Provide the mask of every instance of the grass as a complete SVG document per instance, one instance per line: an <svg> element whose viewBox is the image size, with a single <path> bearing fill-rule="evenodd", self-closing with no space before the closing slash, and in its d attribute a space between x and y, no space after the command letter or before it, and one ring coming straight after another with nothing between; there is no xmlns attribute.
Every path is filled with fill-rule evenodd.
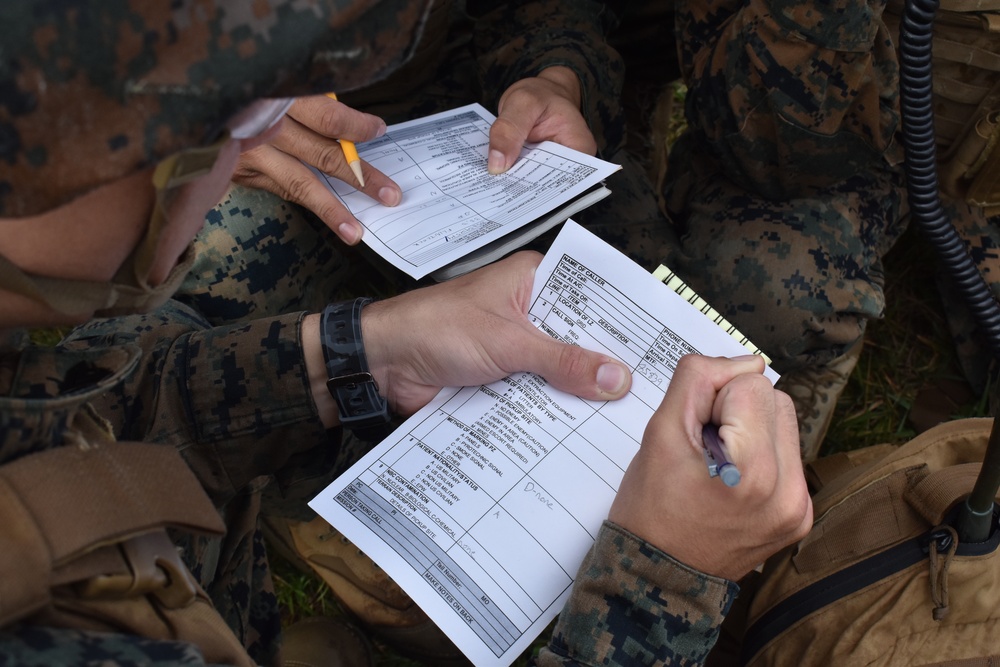
<svg viewBox="0 0 1000 667"><path fill-rule="evenodd" d="M940 418L987 416L987 392L979 394L967 385L959 370L956 354L936 285L937 262L931 247L914 229L910 229L886 257L886 312L884 318L869 323L861 357L838 403L833 422L823 447L824 454L882 443L901 443L913 437L925 426L931 409L941 411Z"/></svg>

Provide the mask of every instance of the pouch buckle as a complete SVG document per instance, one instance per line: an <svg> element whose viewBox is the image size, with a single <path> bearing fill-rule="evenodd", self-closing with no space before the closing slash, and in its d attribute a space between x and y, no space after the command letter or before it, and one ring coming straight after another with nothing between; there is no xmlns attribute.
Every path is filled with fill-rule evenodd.
<svg viewBox="0 0 1000 667"><path fill-rule="evenodd" d="M132 537L119 543L117 547L129 569L128 573L98 575L77 585L77 594L84 598L95 599L126 598L152 594L166 607L172 609L181 608L191 603L198 594L199 586L182 560L175 546L164 531L160 530Z"/></svg>

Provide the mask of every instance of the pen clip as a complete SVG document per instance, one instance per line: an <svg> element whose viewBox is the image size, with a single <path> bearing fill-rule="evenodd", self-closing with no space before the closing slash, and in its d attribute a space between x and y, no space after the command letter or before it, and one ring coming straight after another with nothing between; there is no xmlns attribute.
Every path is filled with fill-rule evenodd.
<svg viewBox="0 0 1000 667"><path fill-rule="evenodd" d="M725 484L730 487L737 485L741 477L740 472L729 458L724 443L721 439L718 428L715 424L710 423L703 426L702 437L704 456L710 477L720 477Z"/></svg>
<svg viewBox="0 0 1000 667"><path fill-rule="evenodd" d="M708 447L703 446L702 450L706 464L710 477L718 477L718 467L719 465L715 458L712 454Z"/></svg>

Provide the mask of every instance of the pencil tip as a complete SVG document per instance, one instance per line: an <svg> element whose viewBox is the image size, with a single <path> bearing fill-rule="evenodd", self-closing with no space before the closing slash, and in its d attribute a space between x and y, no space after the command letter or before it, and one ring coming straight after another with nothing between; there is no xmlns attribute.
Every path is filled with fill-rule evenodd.
<svg viewBox="0 0 1000 667"><path fill-rule="evenodd" d="M366 185L363 177L361 166L359 162L351 162L350 166L362 188Z"/></svg>

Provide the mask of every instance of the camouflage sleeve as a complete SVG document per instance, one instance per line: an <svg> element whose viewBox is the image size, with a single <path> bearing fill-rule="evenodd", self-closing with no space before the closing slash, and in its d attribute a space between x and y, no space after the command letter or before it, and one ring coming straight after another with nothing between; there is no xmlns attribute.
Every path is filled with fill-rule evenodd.
<svg viewBox="0 0 1000 667"><path fill-rule="evenodd" d="M535 659L536 667L554 667L558 665L667 665L686 667L701 665L716 641L721 623L738 592L737 584L695 571L614 524L605 522L593 547L580 567L571 597L561 613L549 645Z"/></svg>
<svg viewBox="0 0 1000 667"><path fill-rule="evenodd" d="M624 77L624 65L620 56L606 41L605 36L617 23L618 19L606 3L581 0L570 2L547 0L501 3L479 0L468 2L469 12L477 17L473 40L486 106L494 110L503 92L517 80L535 75L545 68L559 65L573 69L581 81L582 111L597 141L599 154L612 155L624 144L624 117L619 104Z"/></svg>
<svg viewBox="0 0 1000 667"><path fill-rule="evenodd" d="M0 629L0 664L24 667L50 667L54 665L100 665L104 667L124 667L128 665L144 665L150 667L205 667L207 663L196 646L185 642L149 639L135 635L87 631L16 624Z"/></svg>
<svg viewBox="0 0 1000 667"><path fill-rule="evenodd" d="M282 470L318 449L325 456L336 456L339 437L331 437L320 421L309 387L300 341L301 313L259 319L236 325L212 327L193 310L172 299L154 313L94 320L74 330L63 345L93 349L128 344L139 345L144 353L137 369L122 383L94 402L95 409L110 422L119 438L174 444L182 453L217 506L222 506L257 476L275 474L281 483Z"/></svg>
<svg viewBox="0 0 1000 667"><path fill-rule="evenodd" d="M894 165L901 159L900 147L892 142L898 123L898 63L890 36L881 18L885 0L837 0L830 2L786 0L712 0L677 3L676 27L682 72L687 84L686 117L700 151L706 149L734 181L756 193L775 200L805 195L860 171L883 159Z"/></svg>

